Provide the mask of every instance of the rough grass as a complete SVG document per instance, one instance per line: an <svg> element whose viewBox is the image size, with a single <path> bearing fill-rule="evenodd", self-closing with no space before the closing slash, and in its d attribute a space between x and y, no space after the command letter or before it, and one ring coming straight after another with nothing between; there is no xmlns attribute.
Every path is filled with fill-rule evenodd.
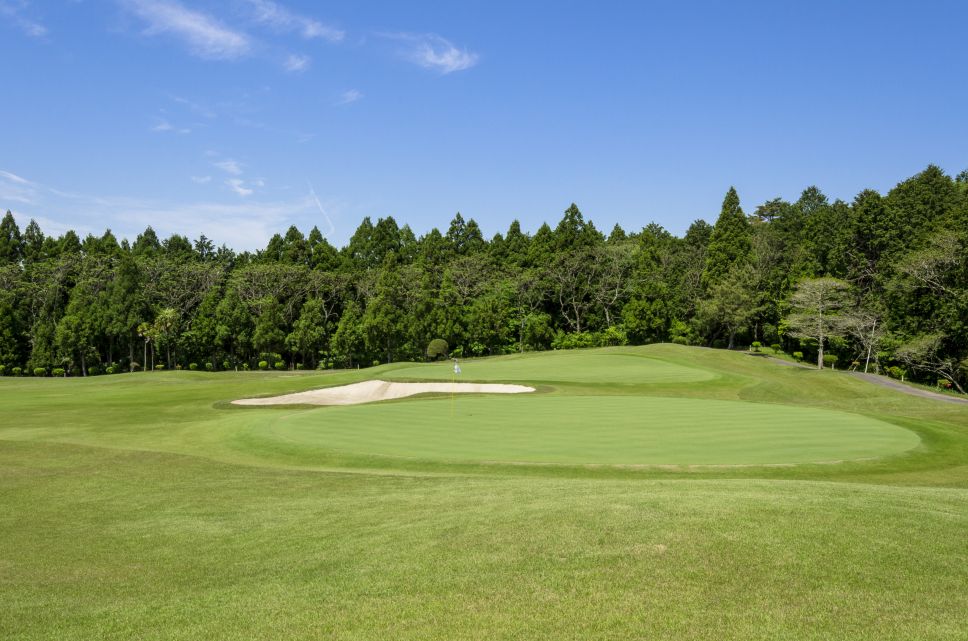
<svg viewBox="0 0 968 641"><path fill-rule="evenodd" d="M850 412L907 428L921 438L916 449L871 461L785 466L630 468L615 466L488 464L411 459L391 466L385 457L319 451L320 444L278 439L265 426L329 411L294 409L227 409L225 401L245 396L276 394L359 380L364 375L391 377L405 365L355 373L258 374L150 373L79 380L0 379L0 638L21 639L748 639L965 639L968 626L968 408L903 395L836 373L782 367L740 354L666 346L586 352L598 358L625 352L711 373L703 382L611 384L580 373L542 389L542 403L614 396L617 403L664 397L716 399ZM447 413L449 398L381 404L388 409L437 404Z"/></svg>

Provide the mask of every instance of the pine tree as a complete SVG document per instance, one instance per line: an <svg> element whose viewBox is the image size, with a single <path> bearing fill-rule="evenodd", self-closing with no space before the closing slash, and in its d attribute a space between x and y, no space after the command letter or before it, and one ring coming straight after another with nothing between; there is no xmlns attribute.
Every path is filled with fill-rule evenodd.
<svg viewBox="0 0 968 641"><path fill-rule="evenodd" d="M19 263L23 256L23 244L21 234L12 213L8 210L0 223L0 264L11 263Z"/></svg>
<svg viewBox="0 0 968 641"><path fill-rule="evenodd" d="M723 281L730 271L748 263L751 258L751 228L741 207L736 189L731 186L724 199L720 215L713 228L708 247L703 278L703 282L707 287L711 287Z"/></svg>

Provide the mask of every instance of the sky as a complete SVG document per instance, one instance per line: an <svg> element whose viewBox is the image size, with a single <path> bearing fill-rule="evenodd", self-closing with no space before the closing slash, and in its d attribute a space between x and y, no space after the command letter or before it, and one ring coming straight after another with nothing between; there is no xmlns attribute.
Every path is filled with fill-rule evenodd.
<svg viewBox="0 0 968 641"><path fill-rule="evenodd" d="M0 211L11 209L22 228L33 217L48 234L113 232L131 240L149 224L161 235L205 236L238 250L262 249L270 237L294 224L306 234L315 224L336 247L345 244L364 216L391 216L420 235L435 227L445 229L456 212L478 221L487 236L504 231L515 218L531 233L544 221L554 225L572 201L601 229L637 230L654 221L680 236L696 218L714 222L727 188L735 185L747 212L774 196L795 200L806 186L817 185L832 199L850 200L865 187L883 192L932 163L953 175L968 167L967 2L580 2L574 1L320 2L285 0L0 0Z"/></svg>

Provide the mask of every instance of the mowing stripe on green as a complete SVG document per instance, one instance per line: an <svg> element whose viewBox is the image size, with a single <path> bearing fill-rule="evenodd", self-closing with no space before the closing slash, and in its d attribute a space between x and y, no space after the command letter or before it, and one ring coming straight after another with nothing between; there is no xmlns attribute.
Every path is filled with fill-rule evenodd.
<svg viewBox="0 0 968 641"><path fill-rule="evenodd" d="M880 457L899 453L918 446L919 438L908 430L868 417L839 411L758 403L651 397L579 396L573 397L541 396L529 398L476 396L317 409L280 416L266 415L265 437L312 447L355 454L414 458L438 461L476 461L627 465L688 464L791 464Z"/></svg>

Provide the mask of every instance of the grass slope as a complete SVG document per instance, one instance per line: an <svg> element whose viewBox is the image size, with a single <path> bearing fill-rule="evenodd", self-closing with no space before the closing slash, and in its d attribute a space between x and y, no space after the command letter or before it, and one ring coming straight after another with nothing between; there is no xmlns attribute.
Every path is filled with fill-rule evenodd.
<svg viewBox="0 0 968 641"><path fill-rule="evenodd" d="M461 362L462 373L459 379L479 382L494 381L539 383L590 382L617 384L674 384L706 381L716 377L712 371L648 357L642 353L602 350L574 350L568 351L529 353L484 359L472 359ZM392 378L396 380L455 380L452 363L446 362L414 365L393 370Z"/></svg>
<svg viewBox="0 0 968 641"><path fill-rule="evenodd" d="M238 397L283 393L377 376L411 375L412 365L387 366L362 372L287 374L150 373L81 380L0 379L0 638L21 639L618 639L968 639L968 408L911 397L836 373L786 368L740 354L663 345L568 354L578 360L556 370L561 379L531 399L539 404L570 403L565 414L613 402L618 410L667 398L743 402L762 408L841 412L906 428L921 439L916 448L869 461L787 466L628 468L618 466L495 464L340 452L310 438L312 421L333 409L228 409L225 402ZM582 370L582 358L607 359L617 355L634 356L705 373L703 380L611 383ZM449 411L447 397L379 404L379 412ZM574 458L586 445L579 441L559 446ZM395 446L374 437L374 447L409 447L402 438ZM501 422L529 412L507 410ZM502 447L496 438L473 449ZM487 398L456 399L475 405Z"/></svg>

